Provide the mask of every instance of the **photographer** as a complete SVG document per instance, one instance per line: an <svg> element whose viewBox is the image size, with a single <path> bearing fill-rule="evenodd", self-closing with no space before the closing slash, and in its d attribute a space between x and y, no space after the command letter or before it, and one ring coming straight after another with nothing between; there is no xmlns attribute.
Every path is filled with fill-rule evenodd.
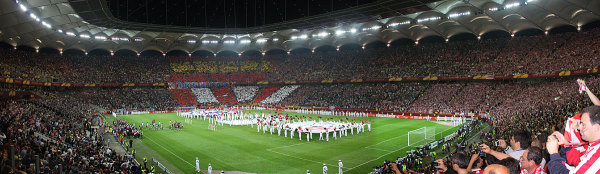
<svg viewBox="0 0 600 174"><path fill-rule="evenodd" d="M435 161L438 165L434 167L442 171L446 174L470 174L474 173L467 170L469 166L469 159L468 155L464 152L458 152L450 157L449 165L453 168L449 169L446 165L445 161L441 159Z"/></svg>
<svg viewBox="0 0 600 174"><path fill-rule="evenodd" d="M472 155L470 162L468 166L467 171L470 171L475 174L479 174L483 173L484 165L484 161L482 157L482 154L486 154L482 152L479 153L476 153Z"/></svg>
<svg viewBox="0 0 600 174"><path fill-rule="evenodd" d="M510 146L508 146L505 140L501 139L497 141L496 145L504 150L505 153L500 152L491 150L489 146L485 144L480 145L481 151L494 156L495 157L500 160L504 159L508 157L511 157L515 159L521 159L521 157L525 151L531 144L531 135L528 131L519 130L515 131L511 137Z"/></svg>
<svg viewBox="0 0 600 174"><path fill-rule="evenodd" d="M569 145L567 140L560 132L555 132L548 137L548 142L545 144L551 159L548 164L549 173L597 173L600 169L600 160L597 160L600 156L600 106L595 105L584 108L581 118L581 123L578 123L582 140L587 141L588 148L580 157L581 160L575 168L570 167L566 167L567 159L559 154L559 146L561 145L565 146ZM574 156L566 158L578 158Z"/></svg>

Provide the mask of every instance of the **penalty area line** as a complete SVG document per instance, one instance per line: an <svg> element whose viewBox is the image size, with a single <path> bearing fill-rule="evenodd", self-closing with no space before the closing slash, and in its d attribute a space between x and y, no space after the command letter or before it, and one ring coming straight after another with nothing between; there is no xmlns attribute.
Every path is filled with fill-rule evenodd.
<svg viewBox="0 0 600 174"><path fill-rule="evenodd" d="M267 151L275 153L281 155L294 158L302 160L316 163L321 164L325 164L323 163L325 162L320 162L316 161L303 158L290 155L285 153L279 152L269 149L267 149ZM336 165L330 165L332 164L325 163L328 166L335 167L339 167ZM343 167L341 168L346 169L347 169L349 168ZM283 147L279 147L277 148L281 148Z"/></svg>
<svg viewBox="0 0 600 174"><path fill-rule="evenodd" d="M170 153L181 160L193 167L197 167L195 166L182 158L179 156L175 154L171 151L167 149L163 146L157 143L153 140L149 138L146 139L148 139L154 143L159 146L163 149Z"/></svg>
<svg viewBox="0 0 600 174"><path fill-rule="evenodd" d="M350 171L365 164L366 164L379 159L385 156L389 155L398 151L404 149L408 147L411 147L409 146L405 146L403 147L393 151L391 151L383 155L376 158L363 163L353 167L345 171ZM419 141L416 143L420 142L422 141Z"/></svg>

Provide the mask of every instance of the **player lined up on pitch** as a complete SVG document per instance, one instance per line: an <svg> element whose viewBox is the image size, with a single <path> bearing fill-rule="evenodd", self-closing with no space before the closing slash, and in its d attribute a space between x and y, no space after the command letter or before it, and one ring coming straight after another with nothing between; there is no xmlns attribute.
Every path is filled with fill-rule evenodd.
<svg viewBox="0 0 600 174"><path fill-rule="evenodd" d="M349 121L348 118L336 120L336 119L327 117L323 118L319 115L316 120L312 117L298 116L290 116L276 113L276 115L265 115L256 118L257 133L262 131L264 135L268 132L272 135L276 132L279 137L283 131L283 137L288 137L288 131L292 140L297 133L299 139L302 140L302 135L305 134L306 140L309 141L313 138L314 134L318 134L321 141L329 141L331 135L333 139L337 139L343 136L348 136L348 132L352 135L361 133L362 132L364 133L366 129L371 132L371 122L366 119L362 120L353 119L353 121Z"/></svg>

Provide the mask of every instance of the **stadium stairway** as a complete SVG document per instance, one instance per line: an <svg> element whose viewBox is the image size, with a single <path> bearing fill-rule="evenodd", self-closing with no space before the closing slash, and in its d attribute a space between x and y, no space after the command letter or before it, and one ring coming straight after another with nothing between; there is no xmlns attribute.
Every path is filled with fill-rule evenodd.
<svg viewBox="0 0 600 174"><path fill-rule="evenodd" d="M271 95L281 87L276 85L275 86L271 86L260 88L260 90L258 94L254 99L254 103L258 103L265 99L266 98Z"/></svg>
<svg viewBox="0 0 600 174"><path fill-rule="evenodd" d="M190 89L170 89L173 99L175 99L176 102L184 106L188 106L197 105L198 103L195 96Z"/></svg>
<svg viewBox="0 0 600 174"><path fill-rule="evenodd" d="M212 88L215 96L220 103L224 103L233 104L238 103L231 89L231 87L215 87L217 88Z"/></svg>

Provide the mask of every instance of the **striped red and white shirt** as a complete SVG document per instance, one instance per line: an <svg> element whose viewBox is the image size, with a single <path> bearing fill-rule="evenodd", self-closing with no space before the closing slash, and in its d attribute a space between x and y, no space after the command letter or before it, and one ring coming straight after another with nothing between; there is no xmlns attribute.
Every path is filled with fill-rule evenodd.
<svg viewBox="0 0 600 174"><path fill-rule="evenodd" d="M570 174L595 174L600 173L600 159L599 161L600 155L600 139L589 143L589 147L588 148L585 152L580 158L581 160L574 170L571 170Z"/></svg>

